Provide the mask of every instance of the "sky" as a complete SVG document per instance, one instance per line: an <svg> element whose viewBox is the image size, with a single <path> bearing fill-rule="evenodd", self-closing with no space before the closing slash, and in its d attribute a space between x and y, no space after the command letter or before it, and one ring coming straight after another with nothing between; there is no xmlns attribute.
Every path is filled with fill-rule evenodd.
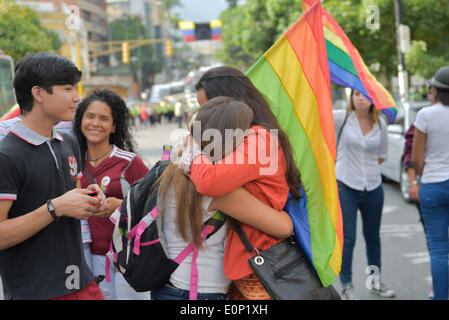
<svg viewBox="0 0 449 320"><path fill-rule="evenodd" d="M197 22L207 22L213 20L218 19L221 11L226 10L228 7L226 0L180 0L182 6L177 8L172 11L179 13L179 18L182 20Z"/></svg>

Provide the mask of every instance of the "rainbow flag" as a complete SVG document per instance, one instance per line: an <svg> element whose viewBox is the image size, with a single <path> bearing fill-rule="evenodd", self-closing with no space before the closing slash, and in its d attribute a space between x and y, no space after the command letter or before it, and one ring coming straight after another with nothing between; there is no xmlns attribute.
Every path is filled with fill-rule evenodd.
<svg viewBox="0 0 449 320"><path fill-rule="evenodd" d="M20 115L20 109L18 104L16 104L8 110L8 112L3 115L0 119L0 121L8 120Z"/></svg>
<svg viewBox="0 0 449 320"><path fill-rule="evenodd" d="M328 287L340 272L342 255L343 239L342 220L335 173L335 137L331 98L330 77L321 17L321 3L317 2L247 71L247 75L256 87L266 96L281 127L288 136L293 149L295 161L300 173L305 193L305 201L300 201L295 212L287 210L292 217L296 236L305 252L318 274L323 285Z"/></svg>
<svg viewBox="0 0 449 320"><path fill-rule="evenodd" d="M358 51L353 45L343 30L339 25L324 8L321 8L322 21L327 53L328 63L332 82L338 85L351 88L360 92L370 100L375 105L377 110L382 110L390 123L394 123L397 113L395 101L391 95L375 78L368 69ZM302 0L303 11L306 11L314 4L316 0Z"/></svg>

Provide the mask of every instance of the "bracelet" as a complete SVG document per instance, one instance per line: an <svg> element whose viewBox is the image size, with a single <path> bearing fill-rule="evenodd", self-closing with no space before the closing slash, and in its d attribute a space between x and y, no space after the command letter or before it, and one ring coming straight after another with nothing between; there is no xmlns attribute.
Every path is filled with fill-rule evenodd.
<svg viewBox="0 0 449 320"><path fill-rule="evenodd" d="M408 184L411 185L419 184L420 183L416 180L413 181Z"/></svg>
<svg viewBox="0 0 449 320"><path fill-rule="evenodd" d="M47 208L51 215L54 220L54 221L58 221L59 219L60 218L56 216L55 209L53 204L51 200L51 199L47 201Z"/></svg>

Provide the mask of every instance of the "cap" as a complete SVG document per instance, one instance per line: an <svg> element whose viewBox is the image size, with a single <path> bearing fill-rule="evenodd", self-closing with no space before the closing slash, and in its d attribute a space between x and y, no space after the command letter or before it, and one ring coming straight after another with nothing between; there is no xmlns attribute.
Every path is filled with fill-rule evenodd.
<svg viewBox="0 0 449 320"><path fill-rule="evenodd" d="M427 81L427 84L432 87L434 87L437 89L445 91L449 91L449 66L444 66L439 69L435 74L433 78L429 81Z"/></svg>

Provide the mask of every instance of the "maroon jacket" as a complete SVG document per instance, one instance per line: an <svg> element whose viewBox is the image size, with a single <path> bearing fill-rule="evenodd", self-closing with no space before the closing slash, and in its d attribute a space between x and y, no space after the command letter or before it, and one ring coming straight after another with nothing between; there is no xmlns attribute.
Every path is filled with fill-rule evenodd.
<svg viewBox="0 0 449 320"><path fill-rule="evenodd" d="M113 153L96 167L92 167L86 159L85 164L88 168L102 190L107 197L115 197L119 199L124 199L121 188L120 177L125 169L125 179L132 185L147 173L148 169L141 159L133 153L115 147ZM108 252L112 237L114 225L108 218L104 218L91 216L88 221L92 239L91 248L91 253L98 255L104 255ZM90 184L84 174L81 179L81 186L84 188Z"/></svg>

